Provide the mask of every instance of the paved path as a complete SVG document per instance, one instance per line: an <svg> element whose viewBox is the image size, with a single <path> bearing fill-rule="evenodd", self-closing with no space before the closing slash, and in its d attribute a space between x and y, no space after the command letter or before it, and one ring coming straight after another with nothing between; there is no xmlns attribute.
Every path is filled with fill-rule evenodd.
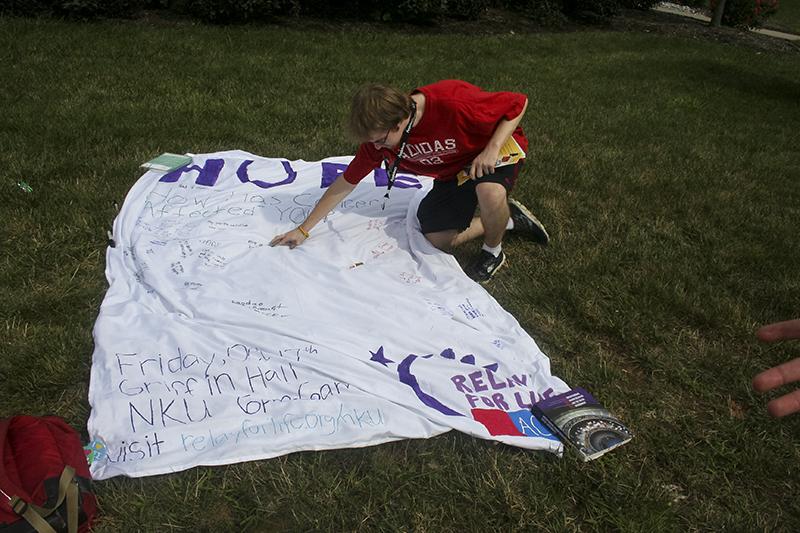
<svg viewBox="0 0 800 533"><path fill-rule="evenodd" d="M652 8L656 11L684 16L705 22L710 23L711 19L705 15L680 5L668 3L661 3ZM760 28L756 28L749 31L772 37L784 39L792 41L800 41L800 35L793 34L772 30Z"/></svg>

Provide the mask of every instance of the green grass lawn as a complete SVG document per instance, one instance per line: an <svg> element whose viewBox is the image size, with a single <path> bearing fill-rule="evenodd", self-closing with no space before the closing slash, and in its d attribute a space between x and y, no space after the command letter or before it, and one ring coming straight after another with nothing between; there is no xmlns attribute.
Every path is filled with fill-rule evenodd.
<svg viewBox="0 0 800 533"><path fill-rule="evenodd" d="M773 23L795 32L800 32L800 2L789 0L780 1L778 12L768 19L768 25Z"/></svg>
<svg viewBox="0 0 800 533"><path fill-rule="evenodd" d="M559 34L475 36L354 28L348 31L270 27L165 26L110 22L86 24L0 19L0 278L0 415L55 413L85 432L93 324L107 285L104 275L105 232L114 216L113 201L120 201L140 174L138 165L160 151L195 152L241 149L265 156L312 160L355 152L341 128L352 91L364 81L382 81L405 89L444 78L464 78L488 89L525 91L531 102L523 123L531 142L529 160L516 193L548 226L553 242L546 250L518 240L506 243L510 264L488 288L550 355L553 372L573 386L586 386L637 433L633 443L593 463L520 450L452 433L428 440L399 442L370 448L301 453L275 459L139 479L117 478L96 484L101 510L97 531L574 531L800 531L800 415L776 422L765 415L766 399L750 391L750 378L760 370L800 355L800 345L761 346L752 334L759 325L800 316L800 185L800 53L772 55L746 48L646 34L593 31ZM27 180L34 192L22 192L16 181Z"/></svg>

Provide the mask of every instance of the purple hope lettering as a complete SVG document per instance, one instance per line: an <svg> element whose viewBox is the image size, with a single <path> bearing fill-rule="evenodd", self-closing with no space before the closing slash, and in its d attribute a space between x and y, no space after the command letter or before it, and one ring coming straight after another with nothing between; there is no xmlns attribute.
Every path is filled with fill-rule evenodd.
<svg viewBox="0 0 800 533"><path fill-rule="evenodd" d="M399 189L410 188L421 188L422 186L417 178L407 175L397 174L395 177L394 187ZM388 186L388 173L384 168L379 167L374 170L374 179L376 187L384 187Z"/></svg>
<svg viewBox="0 0 800 533"><path fill-rule="evenodd" d="M422 186L418 179L411 176L405 175L396 175L394 186L400 189L411 188L415 188L419 189L423 187Z"/></svg>
<svg viewBox="0 0 800 533"><path fill-rule="evenodd" d="M322 171L321 188L327 188L341 175L348 165L339 163L322 162Z"/></svg>
<svg viewBox="0 0 800 533"><path fill-rule="evenodd" d="M207 159L202 168L196 165L180 167L165 174L159 181L162 182L172 183L178 181L183 174L188 172L195 171L200 172L195 182L198 185L212 187L214 186L224 165L224 159Z"/></svg>
<svg viewBox="0 0 800 533"><path fill-rule="evenodd" d="M381 167L377 167L374 172L374 179L376 187L383 187L388 186L388 174L386 170Z"/></svg>
<svg viewBox="0 0 800 533"><path fill-rule="evenodd" d="M297 178L297 173L292 168L288 161L281 161L282 164L287 175L287 177L281 181L273 183L267 182L260 180L250 180L248 174L247 167L254 162L251 160L245 160L239 167L236 172L237 176L242 183L252 183L257 186L265 189L288 184L293 182Z"/></svg>

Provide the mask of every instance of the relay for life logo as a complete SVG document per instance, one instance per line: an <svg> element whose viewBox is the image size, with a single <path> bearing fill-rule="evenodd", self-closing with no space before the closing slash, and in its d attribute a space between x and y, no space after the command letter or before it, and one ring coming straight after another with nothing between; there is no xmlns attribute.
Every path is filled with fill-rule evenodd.
<svg viewBox="0 0 800 533"><path fill-rule="evenodd" d="M525 374L498 375L499 364L495 362L479 366L473 353L458 357L452 348L446 348L439 353L438 357L459 362L466 369L461 373L451 375L449 380L455 390L463 395L465 406L455 407L438 398L430 391L424 391L414 371L426 361L437 357L433 354L420 355L409 354L398 361L389 358L381 345L376 351L370 351L370 361L388 368L396 365L397 376L400 382L409 387L423 404L447 416L466 416L482 424L493 437L500 435L547 438L555 441L559 440L531 414L530 408L534 403L553 394L552 388L539 395L529 387L529 376Z"/></svg>

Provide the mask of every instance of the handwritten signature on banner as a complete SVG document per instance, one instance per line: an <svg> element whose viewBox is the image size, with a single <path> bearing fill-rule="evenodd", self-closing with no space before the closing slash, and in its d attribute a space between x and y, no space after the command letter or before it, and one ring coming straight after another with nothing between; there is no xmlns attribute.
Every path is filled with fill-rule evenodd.
<svg viewBox="0 0 800 533"><path fill-rule="evenodd" d="M303 369L294 364L319 353L315 345L271 351L239 343L229 346L221 353L200 354L189 352L177 347L173 354L132 352L115 354L116 389L128 402L128 415L131 431L136 432L145 427L166 427L200 421L215 416L206 400L222 396L228 398L245 414L254 414L257 410L266 411L268 403L308 399L323 400L336 395L349 388L349 384L337 381L320 380L315 376L306 376Z"/></svg>
<svg viewBox="0 0 800 533"><path fill-rule="evenodd" d="M348 383L306 373L314 364L295 364L317 356L320 351L313 345L269 351L259 347L236 343L219 352L200 354L176 348L173 353L115 353L116 391L126 399L130 434L115 447L103 444L104 453L92 455L99 460L107 460L111 463L143 460L159 456L167 451L200 452L206 449L237 445L247 440L308 432L328 436L343 431L356 431L386 424L385 416L381 409L350 406L337 402L325 408L310 408L306 402L298 409L275 415L272 406L279 404L286 406L300 400L321 401L336 399L351 387ZM234 432L215 429L192 432L193 425L213 418L219 411L230 415L232 406L243 418L241 427ZM173 431L182 428L179 438Z"/></svg>
<svg viewBox="0 0 800 533"><path fill-rule="evenodd" d="M244 418L240 427L233 431L223 431L208 429L200 433L181 432L177 446L170 446L164 438L160 438L158 432L136 435L121 441L119 446L115 449L100 441L93 441L93 447L100 451L91 456L92 462L106 460L110 463L131 462L154 458L168 452L199 453L210 449L239 446L255 439L269 439L296 434L309 433L331 436L343 431L368 429L386 425L385 415L380 408L370 409L339 404L339 409L331 414L316 411L297 413L286 413L281 416L272 416L259 421Z"/></svg>
<svg viewBox="0 0 800 533"><path fill-rule="evenodd" d="M225 432L215 433L210 429L202 435L196 435L185 433L181 433L181 443L184 451L201 451L209 447L217 447L231 445L237 445L243 440L255 437L273 437L300 432L313 432L328 436L332 435L341 431L345 428L356 428L373 427L385 425L384 415L379 408L373 409L353 408L340 404L338 413L334 415L316 412L288 413L278 417L269 417L263 422L255 422L246 418L242 423L241 428L234 432Z"/></svg>

